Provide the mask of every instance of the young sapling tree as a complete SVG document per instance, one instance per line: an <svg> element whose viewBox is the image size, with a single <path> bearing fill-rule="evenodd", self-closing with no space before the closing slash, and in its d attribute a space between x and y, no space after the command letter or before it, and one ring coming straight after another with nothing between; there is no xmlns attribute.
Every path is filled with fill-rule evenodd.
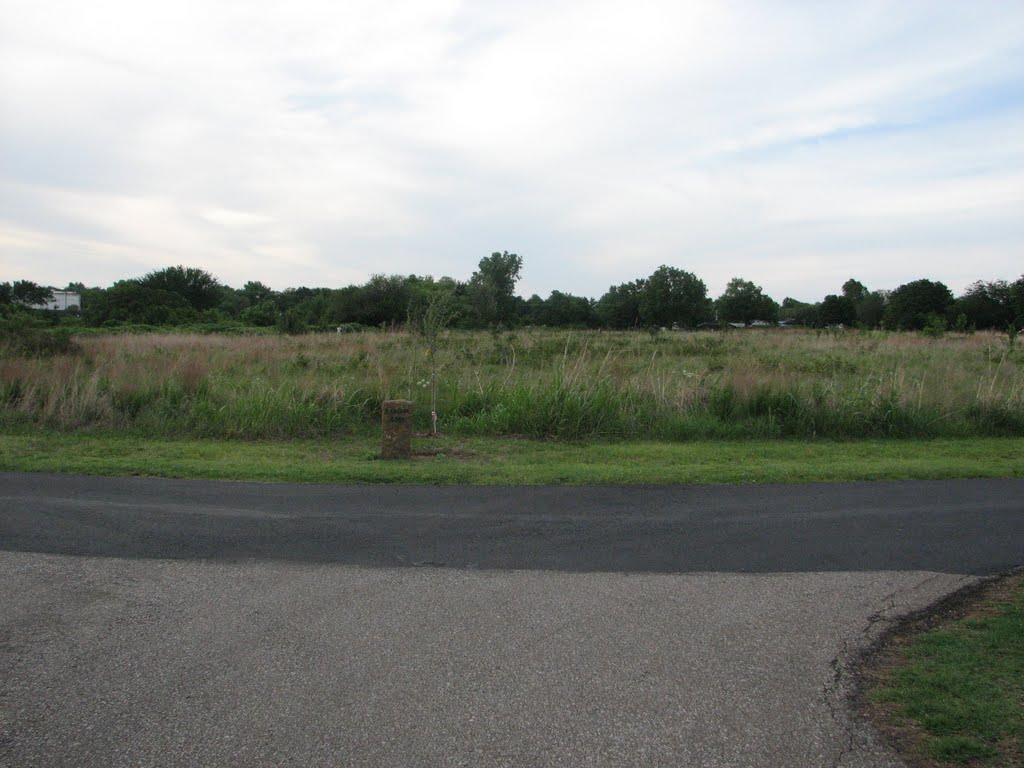
<svg viewBox="0 0 1024 768"><path fill-rule="evenodd" d="M433 294L425 304L410 304L408 315L409 325L415 334L421 338L426 348L430 370L431 426L431 436L438 435L437 425L438 420L437 409L437 354L442 334L454 317L455 309L451 294L447 292L439 292Z"/></svg>

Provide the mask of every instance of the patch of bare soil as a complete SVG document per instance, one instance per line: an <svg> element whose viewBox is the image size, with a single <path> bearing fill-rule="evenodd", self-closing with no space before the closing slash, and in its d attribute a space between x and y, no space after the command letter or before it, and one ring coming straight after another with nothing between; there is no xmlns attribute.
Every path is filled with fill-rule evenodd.
<svg viewBox="0 0 1024 768"><path fill-rule="evenodd" d="M414 460L420 460L441 459L446 458L458 461L463 461L468 462L478 458L476 453L458 448L422 448L417 450L412 450L411 457Z"/></svg>

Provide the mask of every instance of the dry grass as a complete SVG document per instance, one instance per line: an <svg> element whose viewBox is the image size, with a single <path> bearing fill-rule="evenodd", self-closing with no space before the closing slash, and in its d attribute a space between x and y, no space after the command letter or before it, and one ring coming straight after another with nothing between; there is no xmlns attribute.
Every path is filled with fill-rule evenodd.
<svg viewBox="0 0 1024 768"><path fill-rule="evenodd" d="M1024 351L1011 351L1004 335L988 333L934 339L910 334L778 330L719 333L673 333L575 332L528 330L502 334L456 333L447 336L438 353L441 427L466 433L580 437L907 436L1024 435ZM145 433L262 437L312 436L366 430L375 422L381 400L401 396L418 402L420 419L428 418L428 357L416 338L399 332L289 337L237 337L202 335L87 336L78 339L79 353L48 358L8 357L0 361L0 414L8 423L29 422L59 429L134 429Z"/></svg>

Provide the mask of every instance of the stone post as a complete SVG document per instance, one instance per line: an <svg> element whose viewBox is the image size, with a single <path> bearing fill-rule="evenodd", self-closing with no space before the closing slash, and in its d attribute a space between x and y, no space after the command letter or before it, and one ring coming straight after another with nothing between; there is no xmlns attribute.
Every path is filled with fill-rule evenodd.
<svg viewBox="0 0 1024 768"><path fill-rule="evenodd" d="M411 455L412 413L413 403L408 400L390 400L382 402L382 423L383 433L381 457L385 459L409 459Z"/></svg>

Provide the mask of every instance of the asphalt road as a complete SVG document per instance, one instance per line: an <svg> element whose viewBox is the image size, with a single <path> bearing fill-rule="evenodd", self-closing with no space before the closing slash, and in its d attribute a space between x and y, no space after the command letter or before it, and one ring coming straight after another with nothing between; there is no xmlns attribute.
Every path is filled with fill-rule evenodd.
<svg viewBox="0 0 1024 768"><path fill-rule="evenodd" d="M928 570L962 574L985 574L1020 565L1024 548L1024 480L998 480L744 486L510 487L321 486L9 474L0 473L0 546L3 550L125 558L237 560L251 558L382 567L437 566L464 568L646 573Z"/></svg>
<svg viewBox="0 0 1024 768"><path fill-rule="evenodd" d="M896 759L848 708L851 660L894 619L981 577L1024 563L1024 480L739 487L552 488L323 487L0 474L0 766L896 766Z"/></svg>

